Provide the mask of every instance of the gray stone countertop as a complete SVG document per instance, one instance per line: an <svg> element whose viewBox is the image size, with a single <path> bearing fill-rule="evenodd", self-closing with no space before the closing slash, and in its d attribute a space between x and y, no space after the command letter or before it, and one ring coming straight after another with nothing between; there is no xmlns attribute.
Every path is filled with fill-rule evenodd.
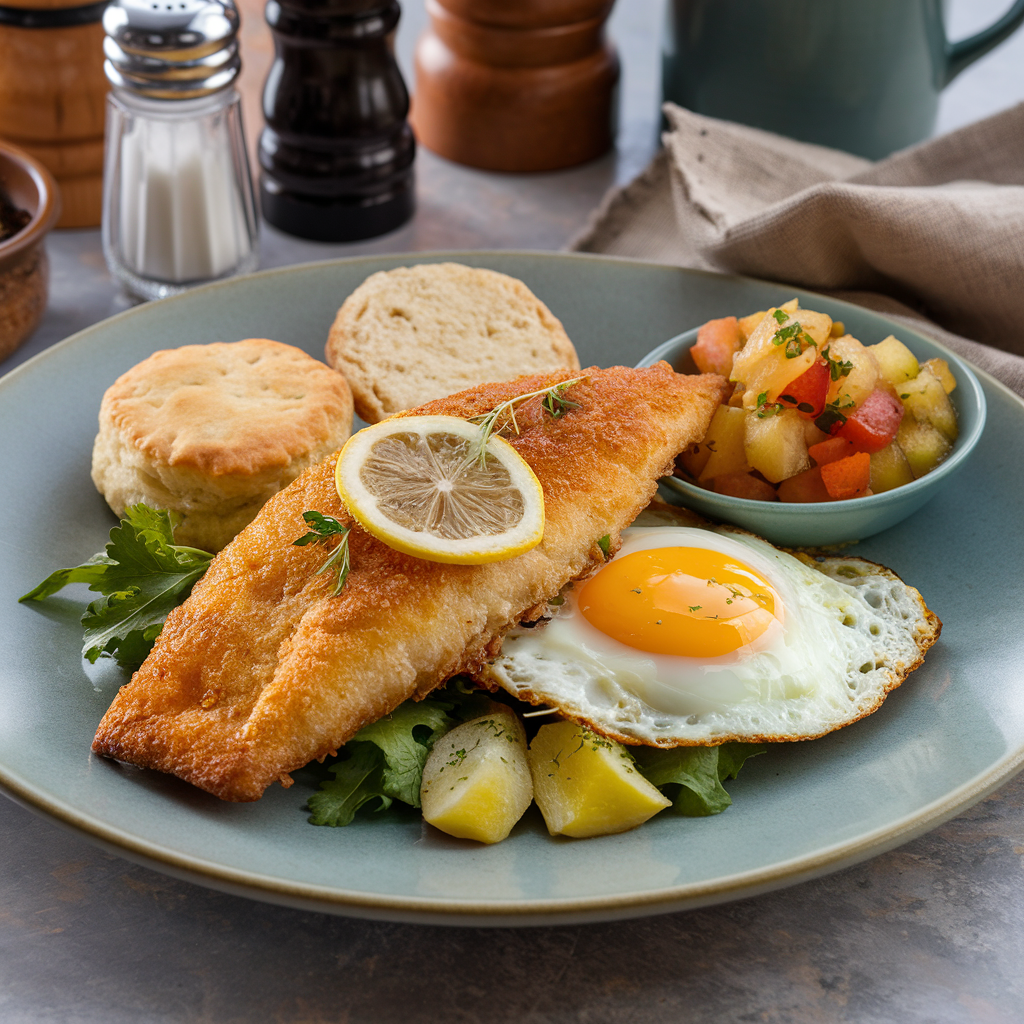
<svg viewBox="0 0 1024 1024"><path fill-rule="evenodd" d="M1024 1020L1024 774L965 813L901 848L826 878L725 906L619 923L517 930L445 928L364 922L266 905L166 877L103 850L8 801L0 801L0 1019L8 1024L137 1024L141 1022L325 1022L553 1021L888 1022L976 1022L1015 1024ZM330 245L303 242L264 228L261 265L269 267L337 256L455 248L561 249L610 185L627 180L645 165L656 145L660 0L620 0L610 25L623 59L622 125L617 152L577 170L521 177L482 173L452 165L421 149L418 157L419 211L408 227L366 244ZM33 339L0 367L0 375L56 341L122 308L104 264L97 230L51 235L52 293L46 319ZM943 96L939 130L953 128L1024 98L1024 31L961 76ZM951 33L960 37L994 18L1010 0L956 0L951 6ZM397 50L407 68L412 40L424 19L421 2L408 3Z"/></svg>

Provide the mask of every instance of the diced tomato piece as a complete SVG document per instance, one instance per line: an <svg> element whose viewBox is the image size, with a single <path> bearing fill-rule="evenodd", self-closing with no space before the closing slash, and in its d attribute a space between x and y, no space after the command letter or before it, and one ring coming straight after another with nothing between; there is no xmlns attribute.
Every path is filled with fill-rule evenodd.
<svg viewBox="0 0 1024 1024"><path fill-rule="evenodd" d="M836 436L812 445L808 447L808 455L820 466L838 460L854 453L856 449L852 442L845 438Z"/></svg>
<svg viewBox="0 0 1024 1024"><path fill-rule="evenodd" d="M865 451L857 453L819 467L824 485L832 500L842 500L863 496L868 493L870 478L870 456Z"/></svg>
<svg viewBox="0 0 1024 1024"><path fill-rule="evenodd" d="M823 482L820 467L815 466L781 482L778 486L778 496L781 501L802 503L813 502L822 502L832 500Z"/></svg>
<svg viewBox="0 0 1024 1024"><path fill-rule="evenodd" d="M875 453L886 447L895 437L904 414L904 407L900 400L884 390L876 389L869 394L860 407L856 409L834 433L851 441L860 452Z"/></svg>
<svg viewBox="0 0 1024 1024"><path fill-rule="evenodd" d="M830 373L828 363L823 359L818 359L803 373L790 382L779 397L779 402L792 407L805 416L812 419L820 415L824 409L830 382Z"/></svg>
<svg viewBox="0 0 1024 1024"><path fill-rule="evenodd" d="M716 476L712 482L714 492L754 500L772 501L777 500L777 495L774 485L748 473L727 473Z"/></svg>
<svg viewBox="0 0 1024 1024"><path fill-rule="evenodd" d="M697 342L691 347L690 352L697 367L702 373L717 373L726 377L731 373L734 355L743 347L744 339L735 316L709 321L699 328Z"/></svg>

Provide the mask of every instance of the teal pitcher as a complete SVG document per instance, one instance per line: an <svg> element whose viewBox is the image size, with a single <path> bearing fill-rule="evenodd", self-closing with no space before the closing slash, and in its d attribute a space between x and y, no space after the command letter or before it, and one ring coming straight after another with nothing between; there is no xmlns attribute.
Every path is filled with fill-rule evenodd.
<svg viewBox="0 0 1024 1024"><path fill-rule="evenodd" d="M668 0L663 50L663 97L696 112L763 128L777 133L877 159L928 137L934 129L940 92L957 74L1009 36L1024 20L1024 0L1017 0L994 25L962 41L951 44L945 33L945 0Z"/></svg>

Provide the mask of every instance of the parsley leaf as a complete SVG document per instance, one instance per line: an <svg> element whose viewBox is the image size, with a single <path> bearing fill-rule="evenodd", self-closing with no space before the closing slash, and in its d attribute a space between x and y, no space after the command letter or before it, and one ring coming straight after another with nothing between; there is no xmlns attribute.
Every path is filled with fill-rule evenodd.
<svg viewBox="0 0 1024 1024"><path fill-rule="evenodd" d="M637 765L644 777L673 800L673 809L681 815L694 817L718 814L730 806L732 801L722 784L725 780L736 777L746 758L766 752L763 745L732 742L715 747L680 747L668 749L645 747L632 748Z"/></svg>
<svg viewBox="0 0 1024 1024"><path fill-rule="evenodd" d="M188 596L193 586L206 570L213 556L205 551L174 544L172 514L140 504L128 508L120 524L111 530L105 550L76 567L57 570L19 601L42 600L72 583L87 583L90 589L105 596L90 604L82 618L84 633L83 657L94 663L101 655L113 656L125 669L136 669L149 653L168 613Z"/></svg>

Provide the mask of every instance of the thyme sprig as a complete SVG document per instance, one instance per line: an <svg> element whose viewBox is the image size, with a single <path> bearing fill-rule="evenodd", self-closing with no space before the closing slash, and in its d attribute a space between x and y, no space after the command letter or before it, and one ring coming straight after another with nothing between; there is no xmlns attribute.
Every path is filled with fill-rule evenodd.
<svg viewBox="0 0 1024 1024"><path fill-rule="evenodd" d="M348 542L349 527L343 524L336 519L314 510L303 512L303 520L313 529L292 543L297 546L303 546L313 543L326 543L333 537L340 537L340 542L317 571L316 576L331 571L336 571L336 577L332 596L337 596L344 587L350 568L350 556Z"/></svg>
<svg viewBox="0 0 1024 1024"><path fill-rule="evenodd" d="M517 396L497 406L488 412L470 418L470 422L479 425L480 430L477 436L471 443L467 461L468 465L476 461L482 468L486 463L486 446L492 434L499 434L510 427L518 435L519 429L515 414L515 407L528 399L543 396L542 405L543 410L554 419L558 419L571 409L580 407L580 404L565 397L565 390L585 377L581 376L558 383L550 387Z"/></svg>

